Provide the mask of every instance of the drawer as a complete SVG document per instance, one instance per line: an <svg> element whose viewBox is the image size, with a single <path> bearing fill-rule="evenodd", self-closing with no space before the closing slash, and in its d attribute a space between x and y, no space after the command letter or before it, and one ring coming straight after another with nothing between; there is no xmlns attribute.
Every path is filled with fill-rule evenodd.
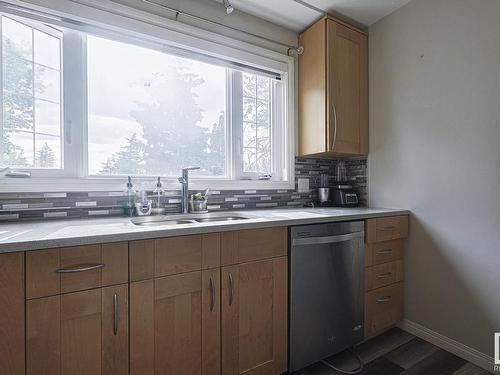
<svg viewBox="0 0 500 375"><path fill-rule="evenodd" d="M400 215L402 216L397 216L369 219L366 222L366 242L370 243L386 241L408 237L408 215Z"/></svg>
<svg viewBox="0 0 500 375"><path fill-rule="evenodd" d="M403 280L403 263L402 259L397 261L391 262L373 266L366 268L365 275L365 290L367 291L375 289L398 282Z"/></svg>
<svg viewBox="0 0 500 375"><path fill-rule="evenodd" d="M152 240L130 241L130 281L137 281L160 277L212 268L216 268L220 266L220 250L221 242L219 233L210 233L201 235L181 236Z"/></svg>
<svg viewBox="0 0 500 375"><path fill-rule="evenodd" d="M288 250L287 246L288 230L286 227L246 230L226 232L222 233L221 262L222 266L237 264L287 255Z"/></svg>
<svg viewBox="0 0 500 375"><path fill-rule="evenodd" d="M53 249L26 252L26 298L30 299L96 288L128 282L128 243L124 242Z"/></svg>
<svg viewBox="0 0 500 375"><path fill-rule="evenodd" d="M365 293L365 336L367 336L394 325L403 319L403 302L404 298L403 293L403 283L401 282L370 291Z"/></svg>
<svg viewBox="0 0 500 375"><path fill-rule="evenodd" d="M382 242L378 242L365 245L365 265L366 267L379 264L397 260L403 259L404 240L400 239L398 240L388 241Z"/></svg>

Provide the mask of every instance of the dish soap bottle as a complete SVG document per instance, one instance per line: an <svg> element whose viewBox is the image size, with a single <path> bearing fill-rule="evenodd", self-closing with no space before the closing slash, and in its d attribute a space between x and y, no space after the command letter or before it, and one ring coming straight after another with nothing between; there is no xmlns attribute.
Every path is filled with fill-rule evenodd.
<svg viewBox="0 0 500 375"><path fill-rule="evenodd" d="M158 177L156 187L153 193L156 203L155 202L156 207L153 210L153 215L159 215L163 214L165 210L162 207L162 196L163 196L165 192L162 186L161 179L162 178Z"/></svg>
<svg viewBox="0 0 500 375"><path fill-rule="evenodd" d="M137 192L134 190L131 178L131 176L128 176L128 181L126 186L126 190L124 192L126 199L124 203L124 212L126 216L133 217L134 215L135 208L135 204L137 197Z"/></svg>

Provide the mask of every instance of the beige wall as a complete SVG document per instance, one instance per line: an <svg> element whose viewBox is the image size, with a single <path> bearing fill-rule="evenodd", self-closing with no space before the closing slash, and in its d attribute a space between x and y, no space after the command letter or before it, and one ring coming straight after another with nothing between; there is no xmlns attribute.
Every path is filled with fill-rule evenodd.
<svg viewBox="0 0 500 375"><path fill-rule="evenodd" d="M370 201L373 206L407 208L412 211L410 237L406 251L406 318L493 357L493 331L500 332L500 0L414 0L407 5L370 27L370 132L369 187Z"/></svg>

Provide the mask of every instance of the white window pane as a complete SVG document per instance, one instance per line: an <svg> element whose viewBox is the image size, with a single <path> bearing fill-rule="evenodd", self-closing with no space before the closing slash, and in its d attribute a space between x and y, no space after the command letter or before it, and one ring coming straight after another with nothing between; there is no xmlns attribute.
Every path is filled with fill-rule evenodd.
<svg viewBox="0 0 500 375"><path fill-rule="evenodd" d="M269 110L270 105L271 104L266 101L257 100L257 123L260 125L264 126L268 126L270 121L269 114L270 116Z"/></svg>
<svg viewBox="0 0 500 375"><path fill-rule="evenodd" d="M60 70L60 42L59 38L53 36L37 30L35 30L34 35L34 59L35 63L49 67L50 67L56 70Z"/></svg>
<svg viewBox="0 0 500 375"><path fill-rule="evenodd" d="M243 74L243 96L254 98L256 95L256 86L257 78L255 75L247 74Z"/></svg>
<svg viewBox="0 0 500 375"><path fill-rule="evenodd" d="M35 65L35 97L38 98L47 100L58 103L60 102L61 87L60 84L60 71L49 68L42 65Z"/></svg>
<svg viewBox="0 0 500 375"><path fill-rule="evenodd" d="M263 77L258 77L257 80L257 95L258 99L263 100L268 100L270 96L270 84L271 80L269 78Z"/></svg>
<svg viewBox="0 0 500 375"><path fill-rule="evenodd" d="M60 52L58 39L44 34L20 22L2 16L2 100L3 117L2 128L2 159L0 164L12 167L43 168L61 168L62 164L61 125L61 107L59 103L61 94L60 81L60 72L44 65L50 65L59 69ZM51 103L37 98L35 104L35 97L49 99ZM36 64L34 58L38 59L43 65ZM33 49L38 51L33 56ZM35 33L35 41L31 40Z"/></svg>
<svg viewBox="0 0 500 375"><path fill-rule="evenodd" d="M35 168L61 168L61 144L59 137L41 135L37 134L35 136Z"/></svg>
<svg viewBox="0 0 500 375"><path fill-rule="evenodd" d="M209 176L226 176L226 122L225 118L226 98L226 72L224 68L162 53L154 50L89 36L87 40L88 71L89 141L89 174L124 174L178 176L181 168L190 165L202 166L201 171L193 171L193 174Z"/></svg>
<svg viewBox="0 0 500 375"><path fill-rule="evenodd" d="M2 16L2 39L4 47L4 51L10 52L14 51L22 57L30 61L32 60L32 28L12 19Z"/></svg>
<svg viewBox="0 0 500 375"><path fill-rule="evenodd" d="M271 114L271 80L266 77L243 73L243 91L244 95L243 99L243 169L245 173L253 173L266 174L272 172Z"/></svg>
<svg viewBox="0 0 500 375"><path fill-rule="evenodd" d="M35 102L36 113L35 122L35 128L37 133L41 133L54 136L60 137L61 129L61 113L59 104L46 101L45 100L37 99Z"/></svg>
<svg viewBox="0 0 500 375"><path fill-rule="evenodd" d="M256 123L255 122L257 121L256 112L256 103L255 99L246 97L244 97L243 100L243 121L252 122Z"/></svg>
<svg viewBox="0 0 500 375"><path fill-rule="evenodd" d="M24 130L33 131L33 98L22 95L4 91L3 94L3 128L7 130ZM22 85L20 82L20 89L22 92Z"/></svg>
<svg viewBox="0 0 500 375"><path fill-rule="evenodd" d="M255 123L251 123L245 122L243 124L243 147L248 148L255 148L256 146L256 139L257 135L256 131L256 127Z"/></svg>
<svg viewBox="0 0 500 375"><path fill-rule="evenodd" d="M247 173L252 173L257 171L256 168L256 152L255 148L244 148L243 150L244 168L244 172Z"/></svg>
<svg viewBox="0 0 500 375"><path fill-rule="evenodd" d="M2 165L13 167L33 167L33 133L19 132L13 132L5 131L3 134L3 142Z"/></svg>

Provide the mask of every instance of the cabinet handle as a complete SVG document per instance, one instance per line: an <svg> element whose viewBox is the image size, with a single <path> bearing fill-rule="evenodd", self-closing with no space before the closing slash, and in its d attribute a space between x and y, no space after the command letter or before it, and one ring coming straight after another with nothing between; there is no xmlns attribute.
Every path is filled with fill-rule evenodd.
<svg viewBox="0 0 500 375"><path fill-rule="evenodd" d="M377 303L385 303L390 301L391 300L391 296L386 296L388 297L383 297L376 300Z"/></svg>
<svg viewBox="0 0 500 375"><path fill-rule="evenodd" d="M398 227L394 226L385 226L387 227L383 227L382 230L383 231L389 232L393 231L397 231L398 229Z"/></svg>
<svg viewBox="0 0 500 375"><path fill-rule="evenodd" d="M210 295L210 311L213 311L215 305L216 297L215 285L213 280L211 277L209 281Z"/></svg>
<svg viewBox="0 0 500 375"><path fill-rule="evenodd" d="M377 275L377 279L378 278L380 279L389 277L393 274L390 272L386 272L388 273L385 273Z"/></svg>
<svg viewBox="0 0 500 375"><path fill-rule="evenodd" d="M332 146L332 150L334 150L336 145L337 131L337 114L336 107L334 102L333 101L331 106L332 106L334 117L334 134Z"/></svg>
<svg viewBox="0 0 500 375"><path fill-rule="evenodd" d="M230 307L233 303L234 299L234 281L233 277L231 273L229 273L229 278L228 276L229 282L229 305Z"/></svg>
<svg viewBox="0 0 500 375"><path fill-rule="evenodd" d="M119 311L118 298L117 294L114 294L113 297L113 331L114 335L117 335L118 333L119 315Z"/></svg>
<svg viewBox="0 0 500 375"><path fill-rule="evenodd" d="M388 254L392 253L392 249L382 249L378 251L377 250L377 254Z"/></svg>
<svg viewBox="0 0 500 375"><path fill-rule="evenodd" d="M66 268L61 268L56 270L57 273L76 273L89 271L99 269L105 267L105 264L100 263L102 264L79 265L75 266Z"/></svg>

